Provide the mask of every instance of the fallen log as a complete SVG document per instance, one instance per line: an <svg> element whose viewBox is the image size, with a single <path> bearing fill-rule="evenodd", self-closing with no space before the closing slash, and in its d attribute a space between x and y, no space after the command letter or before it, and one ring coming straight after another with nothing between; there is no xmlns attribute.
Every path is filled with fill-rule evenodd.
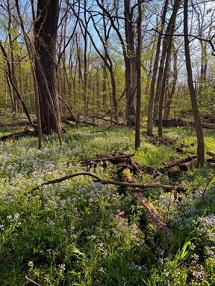
<svg viewBox="0 0 215 286"><path fill-rule="evenodd" d="M165 128L170 127L175 127L182 126L183 122L181 119L178 119L174 118L172 119L162 119L162 127L167 127ZM155 123L158 127L158 120L155 120Z"/></svg>
<svg viewBox="0 0 215 286"><path fill-rule="evenodd" d="M212 123L202 122L202 128L206 129L215 130L215 124ZM193 121L188 122L182 121L180 126L183 126L188 127L186 126L194 127L195 125Z"/></svg>
<svg viewBox="0 0 215 286"><path fill-rule="evenodd" d="M120 179L124 181L125 182L129 182L130 188L122 189L123 193L127 190L131 194L133 202L138 206L142 206L143 208L143 212L145 215L148 221L149 221L156 227L158 231L161 235L162 241L164 237L170 239L174 238L174 234L172 230L167 224L164 219L159 213L156 209L142 193L141 190L144 186L145 187L150 185L150 187L154 186L155 187L160 186L162 185L164 188L164 185L155 183L151 184L144 184L140 186L137 186L133 181L129 168L125 168L121 170ZM169 186L167 188L171 186L167 185Z"/></svg>
<svg viewBox="0 0 215 286"><path fill-rule="evenodd" d="M93 126L99 126L95 123L86 121L79 118L75 118L74 116L68 116L70 117L62 118L62 122L63 120L67 125L69 121L75 122L77 124L81 124Z"/></svg>
<svg viewBox="0 0 215 286"><path fill-rule="evenodd" d="M150 135L150 136L148 135L144 132L142 132L142 135L147 138L148 142L154 145L160 144L166 146L170 146L176 143L176 140L174 140L170 138L162 138L158 136L154 135Z"/></svg>
<svg viewBox="0 0 215 286"><path fill-rule="evenodd" d="M17 140L21 138L21 137L28 136L36 136L37 134L36 130L32 129L25 129L20 131L19 131L5 135L1 137L0 136L0 141L13 140Z"/></svg>
<svg viewBox="0 0 215 286"><path fill-rule="evenodd" d="M0 127L8 127L23 126L32 126L28 123L30 122L26 120L20 121L21 120L16 120L12 122L2 122L0 123ZM36 120L33 120L33 123L36 127L37 122Z"/></svg>
<svg viewBox="0 0 215 286"><path fill-rule="evenodd" d="M95 119L103 120L104 121L112 123L110 124L118 125L118 122L117 121L112 119L99 116L93 115L91 117L93 120L94 123Z"/></svg>
<svg viewBox="0 0 215 286"><path fill-rule="evenodd" d="M72 122L64 118L63 119L62 117L61 122L66 124L67 125L71 127L77 127L77 123L75 119L74 122L75 123L70 123Z"/></svg>
<svg viewBox="0 0 215 286"><path fill-rule="evenodd" d="M156 170L161 173L164 173L171 169L171 168L179 166L177 167L181 168L179 167L183 168L182 165L183 167L185 163L192 161L197 158L197 155L193 155L191 156L190 156L186 158L182 159L172 163L170 163L164 167L160 168L157 168Z"/></svg>
<svg viewBox="0 0 215 286"><path fill-rule="evenodd" d="M206 129L208 129L215 130L215 124L211 123L202 122L202 127Z"/></svg>
<svg viewBox="0 0 215 286"><path fill-rule="evenodd" d="M149 201L146 197L144 197L142 193L136 190L133 190L131 194L133 199L137 205L139 205L143 206L146 213L147 218L154 224L162 236L167 237L171 239L174 238L174 233L172 229L168 226L165 220L159 213L155 208Z"/></svg>
<svg viewBox="0 0 215 286"><path fill-rule="evenodd" d="M185 127L189 126L194 127L194 122L192 121L185 121L181 119L163 119L162 122L162 127L168 128L169 127ZM215 125L214 123L210 123L202 121L202 128L207 129L215 130ZM155 124L158 125L158 120L154 120Z"/></svg>

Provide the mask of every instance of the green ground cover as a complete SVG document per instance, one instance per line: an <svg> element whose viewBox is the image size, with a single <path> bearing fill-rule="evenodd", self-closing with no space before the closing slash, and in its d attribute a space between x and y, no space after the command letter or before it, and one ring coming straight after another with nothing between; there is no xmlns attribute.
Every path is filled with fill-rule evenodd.
<svg viewBox="0 0 215 286"><path fill-rule="evenodd" d="M171 183L176 181L186 187L187 192L181 195L180 200L175 197L174 192L165 192L161 189L151 190L143 192L164 217L176 234L177 246L165 246L161 244L157 231L149 222L139 229L141 211L134 207L130 207L131 196L119 194L117 187L93 182L91 177L79 176L59 183L47 185L33 191L32 189L43 182L78 172L86 171L85 167L81 166L80 160L102 154L116 153L127 147L133 153L134 133L131 129L113 127L108 129L95 127L82 127L78 129L68 129L63 136L63 143L61 147L56 137L52 136L49 141L45 142L42 150L37 150L37 137L24 137L19 140L0 142L0 286L42 285L65 286L76 285L97 286L180 285L215 285L215 189L214 164L206 162L203 168L198 169L194 166L177 178L171 178L163 174L161 178L162 182ZM165 129L165 136L176 139L176 143L171 146L151 145L143 135L140 150L135 153L134 160L144 166L162 166L162 162L168 162L179 159L186 155L175 153L181 142L189 146L186 150L187 154L195 154L195 135L193 130L177 129ZM109 164L106 168L99 166L89 171L104 179L111 179L117 171ZM215 152L214 133L208 131L205 135L207 151ZM147 174L135 174L135 180L140 183L153 182L152 176ZM123 218L118 218L121 211L129 211L130 215ZM0 135L7 134L3 131Z"/></svg>

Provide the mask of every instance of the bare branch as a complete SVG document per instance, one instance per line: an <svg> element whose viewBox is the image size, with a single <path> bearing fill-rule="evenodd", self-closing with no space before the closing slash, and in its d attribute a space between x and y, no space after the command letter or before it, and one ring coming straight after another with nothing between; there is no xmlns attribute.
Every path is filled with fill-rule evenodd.
<svg viewBox="0 0 215 286"><path fill-rule="evenodd" d="M213 36L212 35L210 39L206 39L192 34L173 34L163 33L156 29L152 28L151 30L152 30L156 32L161 35L165 36L182 37L186 37L184 36L190 37L194 39L198 39L197 40L206 42L211 46L212 50L212 55L214 55L215 57L215 44L212 43L214 42L212 42L215 37L215 33Z"/></svg>
<svg viewBox="0 0 215 286"><path fill-rule="evenodd" d="M143 189L158 188L162 188L167 191L175 190L176 191L181 192L185 192L185 188L181 186L170 185L153 183L149 184L142 184L125 182L112 180L106 180L101 178L94 174L87 172L80 172L72 174L63 177L52 180L47 181L36 187L31 190L33 191L43 186L52 184L59 183L72 178L79 176L89 176L95 179L94 182L98 182L105 185L109 184L112 185L121 186L126 187Z"/></svg>

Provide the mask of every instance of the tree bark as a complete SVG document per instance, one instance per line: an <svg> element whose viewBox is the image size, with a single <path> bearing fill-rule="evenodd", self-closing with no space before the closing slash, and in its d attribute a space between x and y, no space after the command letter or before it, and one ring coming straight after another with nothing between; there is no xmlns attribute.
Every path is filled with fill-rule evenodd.
<svg viewBox="0 0 215 286"><path fill-rule="evenodd" d="M41 115L41 123L43 135L44 134L50 135L52 132L56 132L59 134L61 130L60 121L60 114L58 94L57 69L56 58L56 52L57 30L58 26L59 6L59 0L54 0L50 1L44 0L38 0L37 15L35 25L35 71L38 86L39 96L39 100Z"/></svg>
<svg viewBox="0 0 215 286"><path fill-rule="evenodd" d="M135 38L134 31L135 30L133 22L133 11L131 8L131 1L129 0L124 0L124 4L125 26L125 30L126 46L125 69L126 94L126 117L127 125L130 126L134 126L135 124L135 113L134 102L136 95L137 78L136 75L136 53L134 43Z"/></svg>
<svg viewBox="0 0 215 286"><path fill-rule="evenodd" d="M176 90L176 86L178 77L178 66L177 55L177 51L176 51L174 43L173 44L172 48L173 64L173 70L171 74L172 78L172 81L167 84L167 91L165 96L164 111L164 119L168 119L169 118L170 110L172 102L172 100ZM170 78L170 73L169 76Z"/></svg>

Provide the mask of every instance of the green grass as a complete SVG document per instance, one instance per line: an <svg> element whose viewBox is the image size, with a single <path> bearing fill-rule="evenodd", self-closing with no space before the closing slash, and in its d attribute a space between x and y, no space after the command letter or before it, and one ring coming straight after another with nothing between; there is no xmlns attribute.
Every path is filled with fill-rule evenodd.
<svg viewBox="0 0 215 286"><path fill-rule="evenodd" d="M193 167L178 178L178 183L182 184L189 190L180 196L180 200L176 200L173 193L166 193L162 190L149 190L144 193L164 217L175 232L177 239L177 245L162 245L156 229L149 223L139 230L140 212L135 208L130 208L130 195L119 195L116 187L93 182L91 177L80 176L58 183L41 187L33 191L34 187L48 180L56 179L69 174L89 170L78 163L81 159L118 152L129 146L130 153L134 152L134 133L131 129L113 127L108 129L92 127L83 127L78 129L68 129L63 136L63 145L59 145L57 137L53 135L48 142L44 142L43 150L37 150L37 139L33 137L26 137L16 141L0 142L0 285L4 286L47 285L60 286L65 285L108 286L169 285L215 285L215 191L214 166L208 163L201 169ZM175 144L167 147L151 144L143 136L140 149L133 158L141 165L159 167L165 162L179 159L183 155L176 154L176 148L182 143L191 144L196 142L195 135L192 131L183 129L166 129L164 135L177 140ZM103 178L111 179L117 171L109 164L108 167L98 166L90 171ZM208 132L205 136L207 150L215 153L215 145L213 141L213 133ZM141 183L153 182L153 177L146 174L136 174L134 179ZM172 179L164 174L160 179L165 183L172 183ZM124 210L129 211L130 215L122 219L117 215ZM195 152L195 145L186 147L189 155Z"/></svg>

